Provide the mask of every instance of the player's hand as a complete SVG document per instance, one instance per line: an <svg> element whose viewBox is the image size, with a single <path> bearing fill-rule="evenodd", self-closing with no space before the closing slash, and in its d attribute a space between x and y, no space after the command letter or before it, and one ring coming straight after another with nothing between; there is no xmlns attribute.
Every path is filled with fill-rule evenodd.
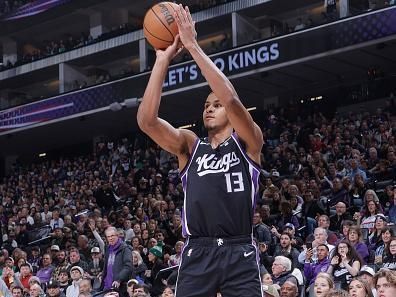
<svg viewBox="0 0 396 297"><path fill-rule="evenodd" d="M182 51L183 47L179 47L180 37L178 33L175 38L173 44L169 46L164 50L156 50L156 55L158 60L162 60L163 59L170 63L170 61Z"/></svg>
<svg viewBox="0 0 396 297"><path fill-rule="evenodd" d="M197 44L197 33L195 29L195 23L192 19L192 17L188 7L183 8L183 7L180 3L178 9L176 9L175 14L176 21L178 28L179 33L180 35L180 39L184 46L188 49L196 44Z"/></svg>

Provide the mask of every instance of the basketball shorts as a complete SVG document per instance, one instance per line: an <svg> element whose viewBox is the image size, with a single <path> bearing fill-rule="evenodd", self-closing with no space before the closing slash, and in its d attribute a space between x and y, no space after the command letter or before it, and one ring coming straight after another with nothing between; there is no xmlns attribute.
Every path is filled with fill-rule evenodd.
<svg viewBox="0 0 396 297"><path fill-rule="evenodd" d="M252 238L247 236L246 237L230 238L189 238L186 243L182 253L182 258L177 279L175 297L215 297L218 292L222 293L222 297L238 297L242 296L257 297L263 297L256 246L252 244Z"/></svg>

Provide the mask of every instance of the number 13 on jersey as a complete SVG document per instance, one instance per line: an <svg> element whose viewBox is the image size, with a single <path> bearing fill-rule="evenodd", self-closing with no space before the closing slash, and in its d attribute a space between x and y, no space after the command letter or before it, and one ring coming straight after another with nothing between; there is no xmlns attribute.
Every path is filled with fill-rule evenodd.
<svg viewBox="0 0 396 297"><path fill-rule="evenodd" d="M225 174L227 190L228 193L245 191L244 190L244 188L242 172L234 172L232 173L227 173Z"/></svg>

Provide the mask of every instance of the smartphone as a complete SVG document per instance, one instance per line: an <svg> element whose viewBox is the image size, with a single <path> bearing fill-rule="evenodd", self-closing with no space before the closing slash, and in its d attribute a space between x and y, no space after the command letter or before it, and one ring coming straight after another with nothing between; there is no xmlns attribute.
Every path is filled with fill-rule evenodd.
<svg viewBox="0 0 396 297"><path fill-rule="evenodd" d="M312 242L307 242L306 245L307 249L312 249Z"/></svg>

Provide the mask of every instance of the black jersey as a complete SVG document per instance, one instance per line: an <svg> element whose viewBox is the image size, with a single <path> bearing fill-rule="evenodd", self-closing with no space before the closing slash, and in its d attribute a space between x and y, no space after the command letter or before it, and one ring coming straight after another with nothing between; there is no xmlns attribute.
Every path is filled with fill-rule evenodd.
<svg viewBox="0 0 396 297"><path fill-rule="evenodd" d="M181 173L181 177L184 191L184 204L182 217L183 225L183 235L197 237L230 237L248 235L252 234L252 226L253 210L258 189L259 167L247 156L245 151L238 139L236 133L232 135L214 150L207 139L198 139L194 147L192 155L186 167Z"/></svg>

